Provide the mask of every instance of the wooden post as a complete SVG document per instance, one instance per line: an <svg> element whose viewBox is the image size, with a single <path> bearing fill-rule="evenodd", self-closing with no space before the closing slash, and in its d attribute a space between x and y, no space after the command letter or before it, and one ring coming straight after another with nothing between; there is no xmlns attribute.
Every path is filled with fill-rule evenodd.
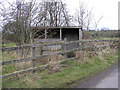
<svg viewBox="0 0 120 90"><path fill-rule="evenodd" d="M79 27L79 40L83 39L82 38L82 31Z"/></svg>
<svg viewBox="0 0 120 90"><path fill-rule="evenodd" d="M64 40L64 52L68 51L67 50L67 45L66 42L67 44L67 39L65 37ZM67 54L66 53L64 54L65 58L67 58Z"/></svg>
<svg viewBox="0 0 120 90"><path fill-rule="evenodd" d="M40 50L40 54L39 52L40 56L41 56L43 52L41 44L39 48Z"/></svg>
<svg viewBox="0 0 120 90"><path fill-rule="evenodd" d="M18 59L20 59L20 47L18 47Z"/></svg>
<svg viewBox="0 0 120 90"><path fill-rule="evenodd" d="M97 53L97 45L96 47L97 40L95 38L94 44L94 48L95 56Z"/></svg>
<svg viewBox="0 0 120 90"><path fill-rule="evenodd" d="M109 47L112 48L113 44L113 40L109 40L111 41L108 41Z"/></svg>
<svg viewBox="0 0 120 90"><path fill-rule="evenodd" d="M35 57L36 53L35 50L35 46L33 44L32 49L32 59L33 67L35 67L35 63L34 60L35 62Z"/></svg>
<svg viewBox="0 0 120 90"><path fill-rule="evenodd" d="M80 27L79 30L79 41L82 40L82 31ZM79 43L79 46L81 46L81 43Z"/></svg>
<svg viewBox="0 0 120 90"><path fill-rule="evenodd" d="M60 27L60 40L62 40L62 31Z"/></svg>
<svg viewBox="0 0 120 90"><path fill-rule="evenodd" d="M47 29L45 29L45 39L47 39Z"/></svg>

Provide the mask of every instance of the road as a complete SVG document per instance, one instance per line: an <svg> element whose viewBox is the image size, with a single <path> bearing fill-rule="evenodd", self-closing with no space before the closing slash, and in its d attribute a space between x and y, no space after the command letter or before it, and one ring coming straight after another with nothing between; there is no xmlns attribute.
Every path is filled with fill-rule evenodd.
<svg viewBox="0 0 120 90"><path fill-rule="evenodd" d="M77 87L78 88L118 88L118 64L115 64L115 65L111 67L107 70L103 72L98 75L97 75L94 77L88 80L82 84Z"/></svg>

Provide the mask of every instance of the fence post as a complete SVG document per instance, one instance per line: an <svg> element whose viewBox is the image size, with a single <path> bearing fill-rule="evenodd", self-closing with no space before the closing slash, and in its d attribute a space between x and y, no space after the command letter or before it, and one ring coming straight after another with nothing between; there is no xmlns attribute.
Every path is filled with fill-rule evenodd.
<svg viewBox="0 0 120 90"><path fill-rule="evenodd" d="M62 40L62 29L60 27L60 40Z"/></svg>
<svg viewBox="0 0 120 90"><path fill-rule="evenodd" d="M18 51L17 49L18 53L18 59L20 59L20 47L18 45Z"/></svg>
<svg viewBox="0 0 120 90"><path fill-rule="evenodd" d="M45 39L47 39L47 29L45 29Z"/></svg>
<svg viewBox="0 0 120 90"><path fill-rule="evenodd" d="M67 45L66 42L67 44L67 39L65 37L64 40L64 52L68 51L67 50ZM65 58L67 58L67 54L66 53L64 54Z"/></svg>
<svg viewBox="0 0 120 90"><path fill-rule="evenodd" d="M35 66L35 61L34 63L35 59L35 55L36 55L35 49L35 45L32 45L32 63L34 68Z"/></svg>
<svg viewBox="0 0 120 90"><path fill-rule="evenodd" d="M82 35L83 37L82 33L83 33L80 27L79 30L79 41L82 40ZM82 42L79 42L79 46L82 46Z"/></svg>
<svg viewBox="0 0 120 90"><path fill-rule="evenodd" d="M109 42L110 48L114 47L113 46L113 42L115 41L111 40Z"/></svg>
<svg viewBox="0 0 120 90"><path fill-rule="evenodd" d="M41 56L43 52L41 44L39 48L40 52L39 55L40 53L40 57Z"/></svg>
<svg viewBox="0 0 120 90"><path fill-rule="evenodd" d="M96 47L97 40L95 38L94 43L94 48L95 56L97 53L97 45Z"/></svg>

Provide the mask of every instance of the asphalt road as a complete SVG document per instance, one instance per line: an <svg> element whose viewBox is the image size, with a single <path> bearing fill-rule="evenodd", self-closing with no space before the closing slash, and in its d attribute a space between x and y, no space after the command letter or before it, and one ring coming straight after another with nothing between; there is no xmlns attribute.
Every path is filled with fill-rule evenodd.
<svg viewBox="0 0 120 90"><path fill-rule="evenodd" d="M82 84L77 87L78 88L118 88L118 64L116 64L114 65L107 70L103 72L88 80Z"/></svg>

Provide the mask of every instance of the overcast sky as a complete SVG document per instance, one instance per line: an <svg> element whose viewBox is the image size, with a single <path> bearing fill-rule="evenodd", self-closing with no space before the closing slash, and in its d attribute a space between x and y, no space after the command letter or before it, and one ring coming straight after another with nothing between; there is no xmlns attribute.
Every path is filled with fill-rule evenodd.
<svg viewBox="0 0 120 90"><path fill-rule="evenodd" d="M120 0L61 0L65 2L66 2L68 9L71 15L74 15L75 11L79 6L79 2L83 1L84 2L87 4L88 4L88 8L90 9L93 8L93 13L95 17L96 20L98 20L102 15L103 17L98 25L98 28L101 29L103 27L108 27L110 29L118 29L118 3ZM12 3L13 2L17 0L15 0L7 0ZM26 0L24 1L28 1L30 0ZM2 0L0 1L5 1L3 0Z"/></svg>
<svg viewBox="0 0 120 90"><path fill-rule="evenodd" d="M63 0L66 1L67 4L71 14L73 14L75 12L75 8L76 10L79 6L79 2L82 1L88 4L88 8L93 8L93 13L95 16L96 20L98 20L102 15L103 17L98 25L99 28L106 27L108 27L110 29L118 29L118 3L120 0Z"/></svg>

